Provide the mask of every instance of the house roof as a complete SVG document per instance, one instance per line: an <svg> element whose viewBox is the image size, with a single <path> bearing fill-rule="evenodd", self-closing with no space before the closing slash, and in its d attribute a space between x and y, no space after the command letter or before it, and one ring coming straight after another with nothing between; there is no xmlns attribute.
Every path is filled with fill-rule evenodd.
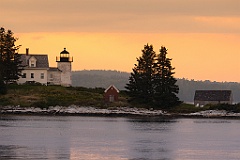
<svg viewBox="0 0 240 160"><path fill-rule="evenodd" d="M56 67L51 67L50 66L49 71L57 71L61 72L61 70Z"/></svg>
<svg viewBox="0 0 240 160"><path fill-rule="evenodd" d="M106 93L112 86L119 94L119 90L113 85L110 85L107 89L106 88L104 92Z"/></svg>
<svg viewBox="0 0 240 160"><path fill-rule="evenodd" d="M24 54L19 54L20 56L20 60L22 61L22 65L25 66L29 66L29 59L32 57L36 58L37 62L36 60L36 67L34 68L49 68L48 55L44 55L36 54L38 55L33 54L35 55L31 54L28 55Z"/></svg>
<svg viewBox="0 0 240 160"><path fill-rule="evenodd" d="M232 94L231 90L196 90L194 98L194 101L230 101L231 99Z"/></svg>

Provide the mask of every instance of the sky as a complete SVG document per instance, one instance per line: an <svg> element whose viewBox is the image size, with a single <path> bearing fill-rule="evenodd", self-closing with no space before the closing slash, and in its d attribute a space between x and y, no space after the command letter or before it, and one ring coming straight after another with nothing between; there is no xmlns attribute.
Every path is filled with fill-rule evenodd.
<svg viewBox="0 0 240 160"><path fill-rule="evenodd" d="M137 57L141 56L144 45L148 44L152 44L156 53L159 53L160 46L165 46L168 50L168 57L172 59L172 66L175 67L175 77L198 80L206 80L222 82L240 82L240 0L1 0L0 11L0 27L14 31L14 36L18 38L16 44L21 46L19 53L25 53L26 48L29 48L30 54L49 54L50 66L56 67L56 58L65 47L73 58L72 68L74 71L79 70L90 70L94 69L107 70L114 70L131 72Z"/></svg>

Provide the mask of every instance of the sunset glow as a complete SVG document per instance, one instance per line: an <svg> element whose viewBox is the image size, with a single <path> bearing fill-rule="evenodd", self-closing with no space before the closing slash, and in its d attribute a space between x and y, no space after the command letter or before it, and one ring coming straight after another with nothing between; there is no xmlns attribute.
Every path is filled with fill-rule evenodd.
<svg viewBox="0 0 240 160"><path fill-rule="evenodd" d="M173 59L172 64L175 68L176 78L185 78L198 80L227 81L240 82L240 16L239 11L240 1L236 0L211 0L213 1L201 0L191 1L187 0L181 1L151 0L147 1L131 0L132 1L122 0L111 1L107 0L91 0L87 1L83 0L61 1L53 0L49 1L45 0L19 0L15 1L9 0L2 0L0 8L1 26L7 29L11 29L19 39L16 43L22 45L19 53L25 53L25 48L30 48L30 53L35 54L49 54L50 66L56 66L55 57L66 47L74 59L73 66L73 70L94 69L116 70L130 72L136 62L136 58L140 56L144 45L148 43L154 45L154 49L158 54L160 46L165 46L168 50L168 57Z"/></svg>

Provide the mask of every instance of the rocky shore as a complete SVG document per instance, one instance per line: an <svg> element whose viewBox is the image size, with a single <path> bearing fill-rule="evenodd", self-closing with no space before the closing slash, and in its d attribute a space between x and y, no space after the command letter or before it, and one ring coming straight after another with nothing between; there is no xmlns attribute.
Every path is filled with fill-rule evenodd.
<svg viewBox="0 0 240 160"><path fill-rule="evenodd" d="M209 110L193 113L183 114L185 113L168 113L164 111L160 110L154 110L142 108L117 107L110 108L106 109L101 109L93 107L81 107L74 105L72 105L67 107L59 106L52 107L46 108L40 109L42 108L29 107L31 108L25 108L18 106L9 106L1 107L0 110L0 115L12 114L27 115L69 115L90 116L114 116L118 117L139 116L144 116L148 117L152 116L163 117L178 117L199 118L240 118L240 113L226 112L228 111L222 110Z"/></svg>
<svg viewBox="0 0 240 160"><path fill-rule="evenodd" d="M61 106L49 107L48 109L46 108L40 109L42 108L29 107L31 108L25 108L18 106L13 107L11 106L2 107L0 110L0 114L32 114L51 115L94 115L99 116L97 115L108 116L135 116L153 116L168 115L167 113L160 110L150 110L142 108L138 108L118 107L114 107L106 109L101 109L93 107L81 107L73 105L66 107Z"/></svg>

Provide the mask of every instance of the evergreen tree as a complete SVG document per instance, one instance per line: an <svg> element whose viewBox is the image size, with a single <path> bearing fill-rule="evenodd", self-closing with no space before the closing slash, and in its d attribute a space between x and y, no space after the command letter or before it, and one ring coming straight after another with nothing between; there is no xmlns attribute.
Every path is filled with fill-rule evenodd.
<svg viewBox="0 0 240 160"><path fill-rule="evenodd" d="M155 106L165 107L169 107L177 105L180 103L179 98L175 95L178 94L179 88L176 84L177 80L173 77L174 71L173 73L174 68L171 65L171 60L173 59L167 58L167 50L166 48L162 46L160 50L160 54L158 55L157 60L155 64L155 72L156 70L154 77L154 102Z"/></svg>
<svg viewBox="0 0 240 160"><path fill-rule="evenodd" d="M179 104L180 102L176 94L178 93L179 89L176 84L177 80L173 77L174 71L173 73L174 68L171 65L171 59L167 58L167 50L165 47L161 47L160 54L156 55L156 54L153 50L153 46L147 44L142 51L142 56L137 59L138 64L135 64L129 79L129 83L126 86L127 92L130 97L130 101L151 105L153 107L171 107Z"/></svg>
<svg viewBox="0 0 240 160"><path fill-rule="evenodd" d="M153 87L152 89L153 83L152 85L153 80L152 77L154 73L154 63L156 56L155 52L153 51L153 47L154 46L146 44L148 45L145 45L143 50L142 51L142 56L138 58L137 59L138 64L135 64L135 67L131 70L133 71L130 76L129 81L125 88L128 90L128 93L131 99L129 100L132 101L147 104L152 102L153 94Z"/></svg>
<svg viewBox="0 0 240 160"><path fill-rule="evenodd" d="M7 30L7 32L3 27L1 28L0 29L0 76L1 78L6 84L10 82L15 82L19 77L21 73L22 68L20 58L17 52L20 46L15 46L15 43L17 39L13 36L13 32L11 30Z"/></svg>

